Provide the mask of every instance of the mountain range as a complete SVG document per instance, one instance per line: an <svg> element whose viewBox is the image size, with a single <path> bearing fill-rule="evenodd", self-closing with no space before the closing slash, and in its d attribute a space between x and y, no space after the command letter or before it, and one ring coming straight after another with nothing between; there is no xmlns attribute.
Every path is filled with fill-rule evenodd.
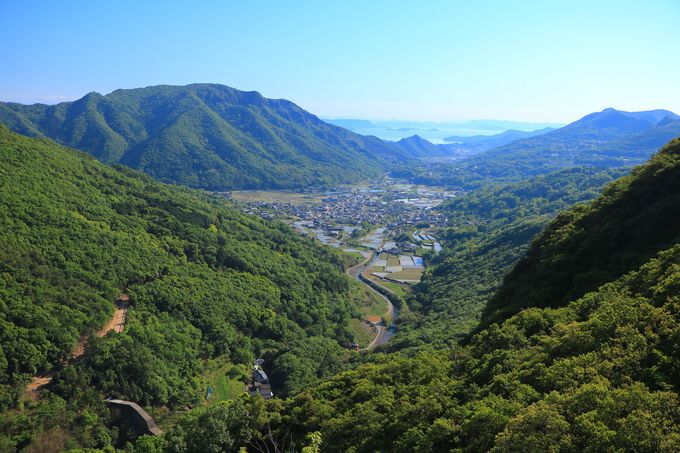
<svg viewBox="0 0 680 453"><path fill-rule="evenodd" d="M451 143L436 144L418 135L407 137L395 142L395 145L409 156L418 159L439 158L446 161L458 160L501 146L508 144L520 139L544 134L554 130L554 128L549 127L531 131L524 131L511 129L497 134L489 135L459 136L450 136L443 139Z"/></svg>
<svg viewBox="0 0 680 453"><path fill-rule="evenodd" d="M556 129L552 127L545 128L529 131L510 129L498 134L490 135L460 136L450 136L443 139L448 143L455 144L471 153L479 152L505 145L519 139L527 138L547 133Z"/></svg>
<svg viewBox="0 0 680 453"><path fill-rule="evenodd" d="M240 212L221 196L160 183L126 166L107 167L88 155L41 138L27 138L0 128L0 451L111 451L114 445L137 451L235 451L238 447L274 451L283 445L306 446L304 451L678 451L680 447L680 298L680 138L672 140L646 163L611 184L592 203L582 204L617 172L571 169L499 188L472 192L442 207L459 224L442 238L451 249L477 237L467 250L443 251L440 262L427 270L423 297L405 300L394 342L408 340L403 353L358 354L342 347L353 337L349 326L360 317L356 282L343 273L351 263L349 256L298 235L281 223L267 222ZM643 159L650 146L677 126L678 117L667 111L629 113L606 109L556 131L532 138L525 152L483 152L518 168L536 160L525 174L575 162L611 165ZM460 342L441 343L423 322L436 317L436 328L450 332L461 313L446 292L462 289L485 294L526 245L528 252L502 281L481 314L482 323ZM127 437L125 424L114 428L103 399L110 394L145 405L166 431L160 436ZM90 338L79 360L67 360L70 351L109 318L121 293L131 302L123 332ZM264 358L277 399L241 397L256 357ZM220 387L235 387L234 397L208 402L208 376L220 369ZM53 381L31 400L25 391L31 377L54 366ZM527 247L527 243L555 211L565 208ZM67 123L74 125L95 125L84 120Z"/></svg>
<svg viewBox="0 0 680 453"><path fill-rule="evenodd" d="M61 144L88 152L106 164L120 163L143 171L161 181L218 191L239 188L292 188L316 185L327 185L373 178L382 174L387 167L409 160L399 149L375 137L366 137L324 122L287 100L268 99L255 92L246 92L215 84L195 84L186 86L161 86L115 91L105 96L92 92L78 100L55 105L0 103L0 121L16 132L35 137L46 136Z"/></svg>
<svg viewBox="0 0 680 453"><path fill-rule="evenodd" d="M534 137L518 140L494 149L475 157L469 161L474 164L485 164L491 161L502 162L518 162L522 159L521 165L535 165L539 162L542 167L554 170L560 167L594 164L609 166L618 166L639 164L647 160L657 149L680 133L680 116L666 110L656 110L640 112L627 112L608 108L602 111L590 114L562 128Z"/></svg>
<svg viewBox="0 0 680 453"><path fill-rule="evenodd" d="M393 142L359 134L324 121L287 100L265 98L256 92L247 92L216 84L194 84L185 86L154 86L145 88L117 90L107 95L90 93L78 100L55 105L0 103L0 121L16 132L35 137L47 137L61 144L82 150L109 164L122 164L142 171L161 181L216 191L259 188L290 189L314 186L324 187L378 178L388 170L397 175L416 176L421 182L473 186L489 178L511 181L574 166L620 167L641 163L665 142L680 134L680 117L669 111L624 112L610 108L590 115L559 129L546 128L533 131L510 130L491 136L447 136L456 143L437 144L416 135ZM425 169L425 177L410 169L420 161L460 161ZM363 120L340 120L335 122L356 128L372 124ZM484 130L506 123L477 121L468 123Z"/></svg>
<svg viewBox="0 0 680 453"><path fill-rule="evenodd" d="M536 175L576 166L591 166L609 168L637 165L644 162L662 145L680 134L680 116L666 110L655 110L639 112L627 112L608 108L602 111L590 114L564 127L539 135L518 140L480 153L449 166L425 169L428 175L421 177L418 181L473 187L492 179L496 181L515 181Z"/></svg>

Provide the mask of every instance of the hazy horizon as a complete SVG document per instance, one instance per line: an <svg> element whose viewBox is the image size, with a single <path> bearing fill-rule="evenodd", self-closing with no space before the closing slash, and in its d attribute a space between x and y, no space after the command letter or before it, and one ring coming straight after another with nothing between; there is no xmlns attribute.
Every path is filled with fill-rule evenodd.
<svg viewBox="0 0 680 453"><path fill-rule="evenodd" d="M680 111L680 90L676 81L680 62L673 57L680 42L680 3L672 0L656 0L643 3L613 1L508 2L499 0L481 4L453 1L435 1L416 6L408 2L348 2L322 4L306 1L284 4L268 1L241 4L223 3L188 7L182 2L88 2L80 0L53 4L30 0L0 5L0 36L5 44L4 70L0 72L0 99L8 101L54 103L76 99L93 90L104 94L119 89L165 84L180 85L208 81L291 101L322 118L400 119L445 122L492 118L531 122L567 123L606 106L628 111L659 109Z"/></svg>

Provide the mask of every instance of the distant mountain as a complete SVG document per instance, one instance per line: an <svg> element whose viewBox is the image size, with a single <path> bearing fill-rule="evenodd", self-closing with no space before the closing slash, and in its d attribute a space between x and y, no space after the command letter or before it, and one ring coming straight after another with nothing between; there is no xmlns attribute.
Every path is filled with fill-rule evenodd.
<svg viewBox="0 0 680 453"><path fill-rule="evenodd" d="M330 124L331 124L351 130L355 129L376 127L371 121L359 119L328 119L324 120Z"/></svg>
<svg viewBox="0 0 680 453"><path fill-rule="evenodd" d="M656 110L640 112L625 112L609 108L600 112L592 113L562 128L540 135L514 141L506 145L494 148L462 161L454 167L440 168L435 173L422 178L423 182L468 186L475 186L491 179L499 181L513 181L566 168L585 165L609 168L636 165L644 162L661 146L680 134L680 116L666 110Z"/></svg>
<svg viewBox="0 0 680 453"><path fill-rule="evenodd" d="M443 140L454 143L440 144L434 144L418 135L414 135L400 140L395 143L399 149L406 153L409 157L418 158L429 158L438 157L450 159L458 159L471 156L490 149L510 143L516 140L543 134L555 130L552 128L545 128L533 131L508 130L499 134L492 135L460 136L450 136Z"/></svg>
<svg viewBox="0 0 680 453"><path fill-rule="evenodd" d="M314 185L328 185L376 177L391 165L407 160L397 147L374 137L366 137L326 123L287 100L268 99L255 92L246 92L215 84L195 84L186 86L161 86L115 91L105 96L97 93L91 93L76 101L56 105L0 103L0 121L16 132L31 136L46 136L62 144L86 151L106 163L120 163L143 171L159 180L212 190L227 190L237 188L290 188Z"/></svg>
<svg viewBox="0 0 680 453"><path fill-rule="evenodd" d="M436 145L418 135L413 135L413 136L402 139L395 143L396 146L409 156L414 157L436 156L445 154L449 151L440 145Z"/></svg>
<svg viewBox="0 0 680 453"><path fill-rule="evenodd" d="M526 131L511 129L499 134L491 135L459 136L451 136L444 138L444 140L467 150L479 152L505 145L519 139L527 138L547 133L556 129L548 127L532 131Z"/></svg>

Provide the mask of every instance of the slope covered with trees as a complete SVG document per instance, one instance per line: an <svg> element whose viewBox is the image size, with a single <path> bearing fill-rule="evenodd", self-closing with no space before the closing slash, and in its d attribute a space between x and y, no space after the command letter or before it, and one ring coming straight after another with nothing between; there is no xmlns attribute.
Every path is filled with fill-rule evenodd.
<svg viewBox="0 0 680 453"><path fill-rule="evenodd" d="M197 403L205 390L200 378L202 360L217 357L248 365L256 355L265 358L275 387L284 391L298 391L312 381L340 370L346 360L342 345L353 339L347 324L352 315L360 315L348 297L351 281L343 272L346 256L299 236L282 223L268 223L237 212L226 200L196 191L167 186L125 167L111 168L78 151L66 149L47 140L26 138L0 127L0 411L17 404L32 375L55 366L58 371L51 390L81 409L82 399L99 400L105 394L146 404L174 407ZM124 332L90 340L83 358L60 369L58 362L71 351L80 338L98 329L111 316L117 295L128 292L131 304Z"/></svg>
<svg viewBox="0 0 680 453"><path fill-rule="evenodd" d="M525 307L542 306L559 306L635 269L655 254L680 240L680 232L677 228L680 210L680 139L675 139L666 146L645 165L635 169L632 175L616 180L595 203L570 210L560 215L533 244L526 257L522 259L504 283L503 287L487 307L485 315L486 321L496 321Z"/></svg>
<svg viewBox="0 0 680 453"><path fill-rule="evenodd" d="M287 100L268 99L255 92L244 92L226 86L213 84L196 84L185 86L157 86L127 90L117 90L105 96L93 92L76 101L56 105L0 103L0 121L16 132L30 136L46 136L61 144L88 152L106 163L120 163L143 171L159 180L212 190L228 190L236 188L291 188L315 185L330 185L376 177L393 164L407 160L400 149L375 137L365 137L326 123Z"/></svg>
<svg viewBox="0 0 680 453"><path fill-rule="evenodd" d="M532 297L535 307L517 307L516 313L479 331L467 344L409 356L397 354L377 356L374 362L343 372L270 410L277 410L281 417L269 422L278 433L290 433L301 442L309 432L319 432L323 451L611 451L677 451L680 447L680 304L678 293L680 279L680 219L677 207L680 160L680 140L674 140L646 164L611 186L593 204L572 208L552 223L527 260L535 264L537 253L554 273L587 257L598 280L575 278L568 283L541 279L540 266L518 266L498 294L504 294L519 281L552 291ZM626 242L634 226L646 235L633 243ZM625 267L607 268L623 258ZM252 436L260 436L263 430L253 426ZM584 218L593 220L587 229Z"/></svg>
<svg viewBox="0 0 680 453"><path fill-rule="evenodd" d="M591 168L574 168L536 177L517 183L487 187L453 199L438 208L450 219L451 226L440 234L446 245L440 254L432 258L422 281L415 289L408 302L415 316L412 322L403 323L398 334L389 344L392 350L407 348L437 348L455 343L475 327L487 302L500 286L503 278L526 252L531 242L559 212L575 204L589 201L597 197L605 184L627 173L627 169L606 170Z"/></svg>
<svg viewBox="0 0 680 453"><path fill-rule="evenodd" d="M113 298L124 288L134 302L126 331L91 341L83 360L59 371L49 394L28 413L5 411L0 419L0 447L10 449L29 444L37 431L53 435L69 425L77 434L77 445L103 447L117 442L101 404L102 392L174 408L195 403L200 359L221 356L238 362L262 353L275 369L271 374L290 395L287 399L240 398L178 414L161 437L139 439L127 450L177 452L250 450L310 446L325 451L676 451L680 449L680 221L680 139L673 140L644 165L612 184L591 205L578 204L553 220L501 286L484 316L485 324L463 344L439 343L435 349L415 345L408 353L372 354L354 369L345 370L338 342L346 339L345 322L352 313L342 256L295 236L288 228L239 214L223 201L198 192L165 186L127 169L110 169L88 157L46 141L23 138L1 128L0 249L4 251L0 276L2 352L0 374L5 405L16 401L16 390L39 365L48 363L108 316ZM580 169L563 172L454 201L447 209L469 212L468 227L477 219L508 226L523 216L551 216L560 205L581 201L576 187L591 195L613 174ZM532 197L533 190L550 197Z"/></svg>

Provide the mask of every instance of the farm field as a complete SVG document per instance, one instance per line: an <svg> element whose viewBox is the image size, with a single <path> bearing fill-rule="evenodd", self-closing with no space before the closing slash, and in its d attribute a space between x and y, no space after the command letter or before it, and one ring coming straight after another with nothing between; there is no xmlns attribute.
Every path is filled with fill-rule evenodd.
<svg viewBox="0 0 680 453"><path fill-rule="evenodd" d="M383 316L387 309L387 305L384 299L380 297L364 285L356 282L351 294L354 303L361 313L361 320L365 319L368 316Z"/></svg>
<svg viewBox="0 0 680 453"><path fill-rule="evenodd" d="M410 288L405 285L395 282L379 278L373 275L368 274L367 278L376 283L384 287L389 290L396 295L401 296L406 296L409 292Z"/></svg>
<svg viewBox="0 0 680 453"><path fill-rule="evenodd" d="M409 269L403 269L402 271L391 273L386 277L387 279L394 280L402 282L413 283L418 282L422 279L423 269L421 268L411 268Z"/></svg>
<svg viewBox="0 0 680 453"><path fill-rule="evenodd" d="M389 267L393 267L400 266L400 262L398 257L390 254L387 259L387 264Z"/></svg>

